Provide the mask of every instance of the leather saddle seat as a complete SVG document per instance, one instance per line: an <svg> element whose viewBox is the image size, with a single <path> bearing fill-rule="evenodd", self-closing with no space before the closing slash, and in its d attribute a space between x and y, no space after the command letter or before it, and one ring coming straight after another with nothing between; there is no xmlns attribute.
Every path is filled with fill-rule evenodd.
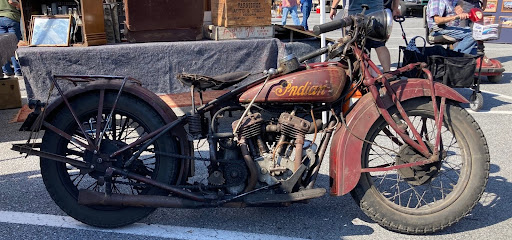
<svg viewBox="0 0 512 240"><path fill-rule="evenodd" d="M196 74L182 73L176 75L177 79L179 79L184 85L189 86L193 86L198 89L202 91L207 90L205 89L221 90L231 86L240 82L247 78L250 74L250 72L234 72L216 76L208 76Z"/></svg>

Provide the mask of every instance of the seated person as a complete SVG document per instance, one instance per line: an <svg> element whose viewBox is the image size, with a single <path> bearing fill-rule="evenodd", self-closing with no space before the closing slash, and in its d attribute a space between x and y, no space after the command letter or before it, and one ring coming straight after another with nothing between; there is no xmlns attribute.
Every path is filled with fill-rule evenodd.
<svg viewBox="0 0 512 240"><path fill-rule="evenodd" d="M473 38L471 29L468 27L460 27L460 21L470 18L468 14L463 12L461 6L456 5L458 1L456 0L429 0L427 7L427 20L429 31L432 36L445 35L453 38L458 41L453 51L459 51L463 53L476 55L476 42ZM461 20L455 19L458 17Z"/></svg>

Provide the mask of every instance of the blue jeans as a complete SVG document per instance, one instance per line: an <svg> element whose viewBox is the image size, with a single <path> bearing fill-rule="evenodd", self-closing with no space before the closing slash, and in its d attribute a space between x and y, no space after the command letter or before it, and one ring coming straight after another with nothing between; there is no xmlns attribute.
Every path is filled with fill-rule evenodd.
<svg viewBox="0 0 512 240"><path fill-rule="evenodd" d="M287 24L286 23L287 17L289 12L291 12L291 16L294 23L294 25L300 25L300 21L298 17L297 10L297 5L296 5L292 7L283 7L282 20L282 24L283 26Z"/></svg>
<svg viewBox="0 0 512 240"><path fill-rule="evenodd" d="M458 42L454 48L454 51L459 51L463 53L476 55L476 48L477 42L473 39L472 34L472 30L468 27L446 27L442 30L438 31L432 33L433 36L440 35L444 35L449 36L455 38Z"/></svg>
<svg viewBox="0 0 512 240"><path fill-rule="evenodd" d="M17 36L18 40L21 40L20 22L18 22L6 17L0 17L0 33L13 33ZM21 69L19 64L17 61L14 56L12 58L11 56L11 61L14 68L14 72L17 73L21 74ZM13 72L10 66L11 63L7 62L2 68L3 72L12 76Z"/></svg>
<svg viewBox="0 0 512 240"><path fill-rule="evenodd" d="M302 4L302 6L301 11L303 15L303 19L301 25L303 26L305 30L309 30L308 28L308 24L307 22L311 12L312 8L311 4L307 1Z"/></svg>

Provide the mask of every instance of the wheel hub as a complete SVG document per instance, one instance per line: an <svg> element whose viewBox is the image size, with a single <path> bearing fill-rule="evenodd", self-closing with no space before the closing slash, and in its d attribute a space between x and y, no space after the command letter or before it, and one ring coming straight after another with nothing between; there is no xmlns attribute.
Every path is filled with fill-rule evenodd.
<svg viewBox="0 0 512 240"><path fill-rule="evenodd" d="M405 168L401 168L397 170L401 177L410 184L417 186L427 183L429 181L437 175L441 167L441 161L437 161L433 163L416 166ZM421 161L426 159L419 152L412 147L408 145L403 145L400 149L399 154L396 158L397 165L411 163ZM429 151L433 148L429 143L425 142L426 145Z"/></svg>
<svg viewBox="0 0 512 240"><path fill-rule="evenodd" d="M104 173L107 168L111 166L123 167L124 162L133 154L129 151L126 151L118 155L114 158L110 158L110 155L123 147L128 145L125 143L120 141L116 141L107 139L103 139L100 148L99 152L95 153L88 150L85 151L84 160L94 165L94 172L90 173L92 177L96 178L99 176L94 176L99 174Z"/></svg>

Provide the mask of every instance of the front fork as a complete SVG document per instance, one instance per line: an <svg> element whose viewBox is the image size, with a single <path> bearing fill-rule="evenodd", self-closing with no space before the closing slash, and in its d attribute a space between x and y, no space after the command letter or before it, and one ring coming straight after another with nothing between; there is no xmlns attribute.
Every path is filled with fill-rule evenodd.
<svg viewBox="0 0 512 240"><path fill-rule="evenodd" d="M390 73L382 74L376 78L371 78L365 81L376 103L378 110L389 125L404 141L423 155L426 159L421 161L379 168L368 168L362 169L362 172L384 171L427 164L434 162L439 160L439 156L441 140L441 131L446 102L446 98L442 96L440 105L438 108L433 79L431 72L425 68L423 64L410 64ZM422 139L422 137L410 120L407 114L401 104L399 99L389 83L388 79L402 73L410 70L418 66L426 75L430 83L429 86L433 107L436 130L436 137L434 147L431 152ZM385 105L383 100L389 97L398 110L407 127L400 126L390 114ZM378 73L380 72L376 65L372 62L368 61L369 67ZM379 91L374 81L380 81L386 91ZM412 138L407 134L406 129L409 129L416 140ZM370 77L368 69L363 66L363 71Z"/></svg>

